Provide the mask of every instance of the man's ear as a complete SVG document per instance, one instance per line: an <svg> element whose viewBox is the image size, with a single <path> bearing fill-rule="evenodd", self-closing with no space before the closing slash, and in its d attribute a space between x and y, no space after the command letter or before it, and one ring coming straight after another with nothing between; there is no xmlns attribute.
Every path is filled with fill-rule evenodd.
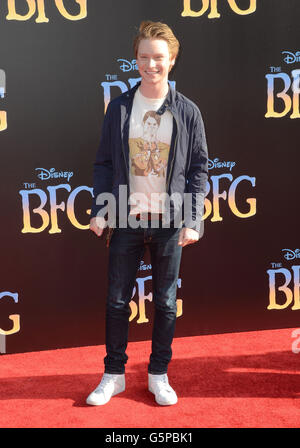
<svg viewBox="0 0 300 448"><path fill-rule="evenodd" d="M176 60L175 56L174 58L170 60L170 67L169 72L172 70L175 64Z"/></svg>

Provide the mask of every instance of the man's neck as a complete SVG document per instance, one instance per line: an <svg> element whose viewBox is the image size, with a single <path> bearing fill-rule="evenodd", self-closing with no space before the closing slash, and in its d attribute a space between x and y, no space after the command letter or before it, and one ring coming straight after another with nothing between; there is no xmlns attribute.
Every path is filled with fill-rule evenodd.
<svg viewBox="0 0 300 448"><path fill-rule="evenodd" d="M167 82L163 84L151 85L142 82L139 88L140 92L144 97L148 98L157 99L165 97L168 93L169 85L168 87L168 82Z"/></svg>

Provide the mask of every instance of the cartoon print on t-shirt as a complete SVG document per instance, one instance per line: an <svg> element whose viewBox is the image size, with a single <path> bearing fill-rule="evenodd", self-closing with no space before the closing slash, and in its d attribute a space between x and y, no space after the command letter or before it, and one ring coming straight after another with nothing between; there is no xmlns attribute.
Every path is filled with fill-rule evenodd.
<svg viewBox="0 0 300 448"><path fill-rule="evenodd" d="M141 137L137 138L130 138L129 140L131 164L131 174L138 176L156 176L160 177L166 175L166 170L170 146L165 143L159 141L157 135L161 120L161 118L155 111L151 111L146 112L143 118L143 133Z"/></svg>

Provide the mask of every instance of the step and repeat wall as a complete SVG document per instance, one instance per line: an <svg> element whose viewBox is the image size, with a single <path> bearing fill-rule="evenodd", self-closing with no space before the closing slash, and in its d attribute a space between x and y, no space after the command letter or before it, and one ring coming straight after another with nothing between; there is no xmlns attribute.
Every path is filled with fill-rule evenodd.
<svg viewBox="0 0 300 448"><path fill-rule="evenodd" d="M0 353L12 353L104 343L108 250L103 239L99 239L88 229L92 194L93 165L100 139L102 122L109 101L136 84L140 79L133 53L132 41L142 20L164 21L170 25L181 43L180 56L170 79L176 89L195 102L201 110L205 124L209 151L209 175L204 220L204 236L198 243L184 248L177 293L177 337L183 336L298 327L300 314L299 185L300 66L299 29L300 1L295 0L0 0L0 104L1 212ZM140 266L131 302L130 341L151 339L154 310L151 287L151 260L147 251Z"/></svg>

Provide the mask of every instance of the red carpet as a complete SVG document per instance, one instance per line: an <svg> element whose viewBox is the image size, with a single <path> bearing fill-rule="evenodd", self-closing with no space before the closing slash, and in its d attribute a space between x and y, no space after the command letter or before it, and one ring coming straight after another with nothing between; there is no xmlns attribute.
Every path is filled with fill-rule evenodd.
<svg viewBox="0 0 300 448"><path fill-rule="evenodd" d="M105 406L93 407L85 405L85 398L98 383L103 370L104 347L86 347L1 356L0 383L0 397L1 403L0 428L184 428L298 428L300 420L300 354L292 351L292 329L203 336L188 338L175 338L173 346L173 359L169 368L169 380L178 395L179 401L175 406L163 407L156 405L153 395L147 391L147 365L151 342L129 343L128 350L129 359L126 372L126 391L115 397Z"/></svg>

